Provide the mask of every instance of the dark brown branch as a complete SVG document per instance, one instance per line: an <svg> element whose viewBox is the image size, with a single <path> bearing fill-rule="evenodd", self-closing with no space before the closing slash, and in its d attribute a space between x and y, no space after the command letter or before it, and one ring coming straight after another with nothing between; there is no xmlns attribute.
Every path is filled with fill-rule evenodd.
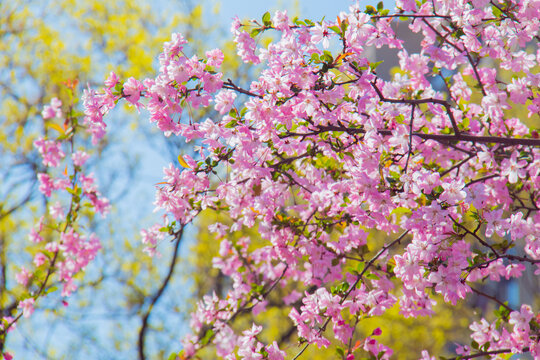
<svg viewBox="0 0 540 360"><path fill-rule="evenodd" d="M435 33L440 37L448 44L461 53L465 53L468 60L475 74L476 79L483 95L486 96L486 93L482 82L481 81L480 76L477 69L477 64L474 64L469 52L466 48L461 49L455 44L445 38L451 33L447 28L448 33L445 37L429 23L426 19L422 19L423 22Z"/></svg>
<svg viewBox="0 0 540 360"><path fill-rule="evenodd" d="M32 198L33 192L31 189L26 195L20 202L9 209L0 213L0 219L4 219L3 218L8 216L14 212L15 211L19 209L27 203ZM30 188L33 189L37 181L34 181Z"/></svg>
<svg viewBox="0 0 540 360"><path fill-rule="evenodd" d="M391 15L379 15L371 16L372 19L389 18L402 18L400 17L407 18L411 18L415 19L420 18L422 19L427 18L436 18L447 19L451 19L451 16L433 14L435 15L410 14L393 14Z"/></svg>
<svg viewBox="0 0 540 360"><path fill-rule="evenodd" d="M407 173L408 166L411 154L413 150L412 149L412 141L413 135L412 137L413 132L414 112L416 107L417 106L413 104L412 106L411 113L409 128L409 139L408 144L409 148L407 154L406 163L404 169L404 173Z"/></svg>
<svg viewBox="0 0 540 360"><path fill-rule="evenodd" d="M463 230L468 234L472 236L478 240L482 245L487 247L494 253L497 258L501 257L500 256L496 250L484 240L480 237L474 232L473 232L463 225L456 220L451 216L449 214L449 217L456 226Z"/></svg>
<svg viewBox="0 0 540 360"><path fill-rule="evenodd" d="M371 82L371 84L374 89L379 97L381 101L391 103L396 103L416 105L425 104L438 104L444 106L451 122L455 136L460 136L460 131L457 125L457 123L451 110L451 106L447 101L439 99L432 98L422 99L391 99L385 98L379 88L377 87L376 82Z"/></svg>
<svg viewBox="0 0 540 360"><path fill-rule="evenodd" d="M507 353L512 353L512 349L500 349L502 350L497 350L481 352L475 354L465 355L458 356L453 358L447 360L464 360L476 358L485 356L490 355L502 354ZM522 349L523 352L528 352L531 350L527 347Z"/></svg>
<svg viewBox="0 0 540 360"><path fill-rule="evenodd" d="M462 141L469 141L475 143L491 143L515 146L536 146L540 147L540 139L526 138L512 138L489 136L478 136L461 133L459 135L443 134L414 133L411 135L427 140L433 140L444 144ZM365 130L361 128L350 128L331 125L326 126L319 126L318 129L310 133L298 133L290 132L281 137L297 136L301 136L305 137L309 136L318 135L325 132L334 131L342 131L352 135L365 133ZM392 136L392 130L384 129L376 130L380 135L387 136Z"/></svg>
<svg viewBox="0 0 540 360"><path fill-rule="evenodd" d="M230 89L249 96L255 97L262 98L262 96L251 92L247 90L241 88L234 84L231 79L228 79L227 82L223 83L223 88Z"/></svg>
<svg viewBox="0 0 540 360"><path fill-rule="evenodd" d="M497 303L498 304L511 312L515 310L513 309L506 304L495 297L485 293L477 289L470 286L471 290L475 293L486 298L491 300Z"/></svg>
<svg viewBox="0 0 540 360"><path fill-rule="evenodd" d="M168 272L160 287L153 296L147 310L142 319L142 324L139 332L138 341L138 354L139 360L145 360L144 349L144 342L150 316L154 306L163 294L170 281L174 272L175 267L177 260L179 250L179 246L182 238L184 227L182 226L180 230L176 234L176 241L172 259L170 263Z"/></svg>
<svg viewBox="0 0 540 360"><path fill-rule="evenodd" d="M477 156L474 154L469 156L465 159L464 159L448 169L441 173L440 177L443 177L451 172L456 169L459 169L462 165L466 163L474 157Z"/></svg>
<svg viewBox="0 0 540 360"><path fill-rule="evenodd" d="M465 185L465 187L467 187L479 182L485 181L490 179L495 178L501 176L498 174L491 174L491 175L479 178L472 180Z"/></svg>

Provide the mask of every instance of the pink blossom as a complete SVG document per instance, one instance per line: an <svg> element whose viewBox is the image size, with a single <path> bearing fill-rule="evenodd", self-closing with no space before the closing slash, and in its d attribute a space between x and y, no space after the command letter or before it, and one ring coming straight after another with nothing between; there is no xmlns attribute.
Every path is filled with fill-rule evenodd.
<svg viewBox="0 0 540 360"><path fill-rule="evenodd" d="M493 340L498 340L500 335L496 330L496 325L488 323L485 319L481 319L481 323L475 322L469 326L473 333L471 336L480 346L484 345L484 344Z"/></svg>
<svg viewBox="0 0 540 360"><path fill-rule="evenodd" d="M202 77L203 84L204 90L208 92L208 93L212 93L217 91L222 88L223 84L223 82L221 79L222 75L221 73L217 74L209 74L205 73Z"/></svg>
<svg viewBox="0 0 540 360"><path fill-rule="evenodd" d="M527 332L531 329L529 323L534 316L534 314L531 309L530 305L522 304L520 311L514 311L510 313L509 323L515 326L514 327L515 331L522 332Z"/></svg>
<svg viewBox="0 0 540 360"><path fill-rule="evenodd" d="M315 24L315 25L311 32L312 34L311 41L316 44L322 42L323 46L325 49L329 47L329 39L332 34L333 34L328 28L328 26L326 22L321 23L323 24Z"/></svg>
<svg viewBox="0 0 540 360"><path fill-rule="evenodd" d="M36 266L38 267L42 265L46 262L47 258L43 253L37 253L35 256L33 261Z"/></svg>
<svg viewBox="0 0 540 360"><path fill-rule="evenodd" d="M289 30L290 23L289 25L289 19L286 10L282 11L276 11L272 19L273 26L277 29L284 32L288 30Z"/></svg>
<svg viewBox="0 0 540 360"><path fill-rule="evenodd" d="M123 86L123 93L127 101L137 107L137 110L140 106L139 100L142 92L145 88L143 84L139 81L132 77L131 76Z"/></svg>
<svg viewBox="0 0 540 360"><path fill-rule="evenodd" d="M384 345L379 343L377 340L370 337L367 337L364 342L364 346L363 347L364 349L377 357L377 359L388 360L392 356L393 352L394 351Z"/></svg>
<svg viewBox="0 0 540 360"><path fill-rule="evenodd" d="M525 265L521 264L511 264L506 267L506 273L505 277L508 281L511 277L518 278L522 276L522 274L526 269Z"/></svg>
<svg viewBox="0 0 540 360"><path fill-rule="evenodd" d="M420 360L435 360L437 359L433 356L430 356L427 350L423 350L421 353L422 357L421 356Z"/></svg>
<svg viewBox="0 0 540 360"><path fill-rule="evenodd" d="M90 157L86 152L82 151L77 151L72 154L72 160L74 165L77 166L82 167Z"/></svg>
<svg viewBox="0 0 540 360"><path fill-rule="evenodd" d="M72 292L73 292L77 289L77 285L74 283L72 278L70 278L64 283L63 288L61 294L61 296L65 297L70 296Z"/></svg>
<svg viewBox="0 0 540 360"><path fill-rule="evenodd" d="M242 24L237 17L231 27L238 54L244 63L263 64L254 70L255 79L241 91L230 83L223 89L223 74L215 71L224 61L221 50L207 51L205 59L184 54L184 36L175 33L159 55L159 73L141 82L130 77L123 85L123 97L138 108L145 102L151 120L166 136L175 135L192 143L196 156L183 156L182 167L171 165L164 170L164 181L156 185L155 208L164 213L164 221L140 232L145 252L153 254L169 233L196 220L207 208L227 214L230 227L214 220L208 228L221 244L212 264L227 280L223 295L205 295L190 318L193 333L182 340L186 357L195 357L209 328L218 358L283 359L285 354L272 339L261 342L262 326L231 321L248 308L254 316L267 311L273 301L287 306L298 337L319 347L347 345L355 332L355 319L380 316L399 302L399 311L408 318L433 314L438 294L452 305L471 294L472 281L494 282L523 275L526 263L503 253L490 237L499 236L530 260L540 258L537 195L540 153L536 147L506 144L534 139L538 136L520 118L507 116L517 103L535 115L540 108L537 90L540 78L534 71L540 57L524 48L537 36L540 7L529 2L505 7L502 15L486 0L460 4L446 1L425 2L397 1L405 16L414 15L408 27L422 38L419 51L405 51L395 16L370 16L355 3L334 22L291 24L286 13L276 12L268 29L275 35L268 43L250 32L258 22ZM493 324L481 318L470 325L472 339L489 351L509 349L514 353L535 349L536 334L529 334L534 313L525 305ZM74 278L96 255L100 240L74 230L84 228L85 220L44 245L45 251L59 252L54 268L66 296L76 289ZM110 204L99 192L93 176L79 172L88 155L73 153L76 177L38 175L40 191L50 197L55 189L60 197L77 182L85 206L90 205L95 212L106 213ZM112 72L102 90L84 90L85 126L96 143L105 133L104 115L118 102L118 77ZM368 48L397 48L400 72L384 80L368 59ZM380 328L357 344L376 358L389 359L393 351L378 342ZM47 166L59 166L61 145L41 138L35 143ZM203 121L185 115L185 110L213 107L220 115ZM337 38L333 64L321 62L321 48L330 49L330 37ZM376 230L398 240L382 242L369 237ZM59 219L66 210L51 201L50 213ZM51 260L40 252L34 259L36 266L46 266ZM33 242L41 241L41 227L29 233ZM432 74L445 84L442 90L431 81ZM331 323L335 339L321 329ZM45 116L57 116L51 104ZM471 349L459 347L456 352L467 355ZM228 236L237 231L245 232L243 237ZM227 115L234 106L239 116ZM434 358L425 350L421 359ZM356 356L350 350L345 356L349 360ZM25 272L16 278L25 283ZM507 77L504 68L516 72ZM251 244L256 237L262 245Z"/></svg>
<svg viewBox="0 0 540 360"><path fill-rule="evenodd" d="M32 276L32 275L23 265L21 268L21 271L15 275L16 281L23 286L27 286L29 280Z"/></svg>
<svg viewBox="0 0 540 360"><path fill-rule="evenodd" d="M503 219L503 209L499 209L491 212L484 213L484 218L487 222L486 232L485 233L487 237L491 237L495 233L502 237L505 233L507 229L506 223Z"/></svg>
<svg viewBox="0 0 540 360"><path fill-rule="evenodd" d="M512 184L516 183L519 180L517 179L525 177L525 172L522 168L526 166L527 162L523 160L517 162L517 153L513 152L510 159L504 159L501 165L502 170L501 175L508 177L508 181Z"/></svg>
<svg viewBox="0 0 540 360"><path fill-rule="evenodd" d="M42 116L44 120L50 119L55 117L60 118L63 116L61 107L62 103L58 98L54 97L55 98L51 99L50 105L45 105L45 106L42 112Z"/></svg>
<svg viewBox="0 0 540 360"><path fill-rule="evenodd" d="M439 200L444 201L450 204L454 204L458 203L462 201L466 198L467 194L464 189L464 185L463 181L453 181L451 182L442 182L442 186L444 190L442 194L440 195Z"/></svg>
<svg viewBox="0 0 540 360"><path fill-rule="evenodd" d="M142 238L141 242L145 245L148 250L144 250L151 256L155 255L157 253L154 251L150 251L150 249L155 249L159 241L165 238L165 233L160 231L161 226L160 224L156 224L148 229L144 229L140 231L140 233Z"/></svg>
<svg viewBox="0 0 540 360"><path fill-rule="evenodd" d="M84 124L88 127L87 131L92 135L92 143L95 145L105 134L106 125L103 121L103 116L106 112L114 107L114 103L113 99L101 93L99 93L92 89L89 88L84 90L82 98L84 107L85 118L84 119Z"/></svg>
<svg viewBox="0 0 540 360"><path fill-rule="evenodd" d="M65 156L64 152L62 151L61 144L56 142L52 140L46 140L42 138L37 139L39 140L34 141L34 147L36 147L43 158L43 165L47 166L56 167L60 164L60 160Z"/></svg>
<svg viewBox="0 0 540 360"><path fill-rule="evenodd" d="M220 67L223 61L224 57L223 52L219 49L214 49L206 52L207 62L208 65L212 66L217 68Z"/></svg>
<svg viewBox="0 0 540 360"><path fill-rule="evenodd" d="M236 36L234 41L237 45L237 51L238 55L242 58L243 62L247 63L252 62L250 63L256 64L260 63L259 57L255 54L256 46L255 40L245 31L239 31Z"/></svg>
<svg viewBox="0 0 540 360"><path fill-rule="evenodd" d="M285 351L280 350L276 341L273 341L272 344L268 345L266 348L266 350L268 354L268 360L284 360L286 355Z"/></svg>
<svg viewBox="0 0 540 360"><path fill-rule="evenodd" d="M4 330L4 322L6 322L8 327L7 332L8 333L15 329L16 327L17 326L14 318L10 316L5 316L0 319L0 330Z"/></svg>
<svg viewBox="0 0 540 360"><path fill-rule="evenodd" d="M32 228L30 231L29 237L30 241L34 243L38 243L42 241L43 241L43 239L39 233L36 229Z"/></svg>
<svg viewBox="0 0 540 360"><path fill-rule="evenodd" d="M230 90L222 90L216 95L215 100L215 108L221 115L228 113L229 111L232 107L237 96L235 92Z"/></svg>
<svg viewBox="0 0 540 360"><path fill-rule="evenodd" d="M113 72L111 71L108 77L105 81L104 83L108 89L112 89L119 83L119 79L117 75Z"/></svg>
<svg viewBox="0 0 540 360"><path fill-rule="evenodd" d="M85 193L85 195L90 201L90 203L96 212L100 214L103 218L107 215L110 210L110 203L108 199L102 196L100 192L96 191L92 191L94 192Z"/></svg>
<svg viewBox="0 0 540 360"><path fill-rule="evenodd" d="M34 311L34 307L35 299L33 298L27 298L27 299L20 301L18 305L18 308L22 309L23 313L23 316L26 318L30 317Z"/></svg>
<svg viewBox="0 0 540 360"><path fill-rule="evenodd" d="M53 204L49 206L49 212L52 217L56 219L62 218L65 216L64 211L61 204L58 201Z"/></svg>
<svg viewBox="0 0 540 360"><path fill-rule="evenodd" d="M183 45L187 43L185 39L181 34L177 33L173 33L170 41L165 43L164 46L164 53L170 58L171 58L180 54L180 53L183 49Z"/></svg>

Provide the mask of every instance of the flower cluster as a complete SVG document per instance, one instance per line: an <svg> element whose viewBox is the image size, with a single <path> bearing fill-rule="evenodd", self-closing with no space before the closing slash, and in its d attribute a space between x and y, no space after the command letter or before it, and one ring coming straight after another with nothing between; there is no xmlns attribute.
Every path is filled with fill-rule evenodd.
<svg viewBox="0 0 540 360"><path fill-rule="evenodd" d="M160 55L160 73L155 79L125 83L123 93L127 100L137 106L140 97L147 97L151 118L166 135L176 134L197 143L199 158L181 157L181 169L170 164L156 196L155 208L182 226L194 220L205 209L227 212L232 224L216 223L209 227L221 241L219 255L212 264L232 281L222 299L215 294L199 303L192 319L193 334L185 338L183 357L190 357L212 342L219 357L264 359L280 353L276 343L264 345L257 336L265 330L255 324L238 334L231 325L237 315L250 310L254 316L267 310L269 299L286 309L302 343L326 347L336 344L349 345L344 357L352 359L362 350L379 358L389 358L393 352L370 335L351 347L359 319L380 316L397 303L404 317L431 315L438 298L453 305L477 291L482 281L518 278L525 272L540 269L540 207L539 141L519 118L505 113L513 108L536 117L540 81L534 70L539 64L539 56L525 50L538 32L538 4L504 6L486 2L474 5L444 1L398 2L398 15L372 8L362 11L356 4L333 21L290 20L283 11L246 24L235 18L231 28L240 57L245 63L264 64L258 76L246 90L210 71L221 63L222 53L207 53L207 61L183 55L185 40L176 33ZM526 304L518 311L501 314L496 326L483 319L470 325L477 352L535 353L540 334L534 311ZM367 48L397 48L400 71L390 80L384 80L367 57ZM424 36L420 53L409 53L391 26L405 16L411 30ZM213 120L182 122L182 106L211 106L220 114ZM254 227L265 245L252 250L250 236L232 241L227 234ZM258 47L256 37L268 30L279 34L267 47ZM499 63L503 71L520 72L508 80L492 67L481 65L484 58ZM295 289L288 295L276 299L276 288ZM376 230L388 233L386 241L376 239ZM145 241L155 245L156 235L145 235ZM434 85L436 77L445 84L442 90ZM333 336L325 329L332 324Z"/></svg>
<svg viewBox="0 0 540 360"><path fill-rule="evenodd" d="M0 340L2 340L5 333L14 328L19 318L31 316L40 297L55 290L55 284L62 284L61 296L66 297L76 290L74 276L83 271L90 261L94 259L101 247L100 241L95 234L83 234L82 227L77 224L81 207L84 206L103 216L107 214L110 207L109 202L99 191L93 176L84 172L84 166L90 155L82 150L72 151L68 158L63 149L67 144L72 150L73 142L68 141L75 135L76 127L67 128L68 124L76 124L67 114L63 128L56 124L52 126L62 133L58 139L49 139L42 137L34 141L34 146L38 151L45 169L37 175L39 190L43 195L48 206L46 213L30 231L28 239L39 247L33 258L33 266L28 270L24 265L15 277L18 283L26 289L16 307L21 311L15 316L6 316L1 319ZM62 118L62 102L55 97L44 109L42 115L44 119ZM65 165L65 171L59 172L59 165ZM85 96L90 101L87 95L96 93L90 90Z"/></svg>
<svg viewBox="0 0 540 360"><path fill-rule="evenodd" d="M212 343L219 358L283 359L284 351L277 342L263 342L264 329L254 319L270 305L285 310L301 344L336 348L341 357L352 360L363 351L377 358L389 359L393 351L377 340L380 330L362 339L355 331L361 319L381 316L396 304L405 318L431 315L438 300L454 305L472 293L494 299L477 288L485 283L521 277L524 272L540 271L540 142L537 131L526 126L523 113L536 119L540 105L539 51L527 47L538 39L540 2L434 1L397 1L397 13L354 5L331 21L291 20L283 11L246 24L235 18L232 29L239 56L245 63L260 64L258 77L243 89L217 71L224 57L218 49L206 52L206 59L184 55L185 38L175 33L159 57L160 71L154 79L129 79L122 84L112 73L102 91L89 90L84 94L87 127L98 140L104 131L103 115L122 97L135 107L148 109L150 120L167 136L181 136L198 147L195 155L179 156L180 167L169 164L156 191L155 210L164 212L165 224L143 231L143 240L152 254L165 233L178 234L206 210L226 213L231 223L214 223L209 228L221 242L219 254L212 264L231 280L221 294L206 295L198 304L191 321L193 333L184 338L181 358L192 358ZM458 354L474 356L528 352L539 357L540 327L536 310L524 303L518 311L505 304L495 323L482 319L471 324L472 347L459 347ZM68 258L83 258L82 262L65 262L67 277L86 263L82 254L97 249L91 238L81 247L80 238L67 229L56 251L71 249ZM368 49L396 48L400 70L388 80L376 71L378 64L370 61ZM405 17L410 30L423 37L419 53L408 53L394 28ZM39 140L35 147L48 156L44 164L55 167L64 155L56 143ZM181 116L185 107L216 109L215 119L195 120ZM97 210L101 208L91 179L80 174L81 190ZM46 195L70 185L43 174L39 186ZM274 41L261 48L256 37L264 31L275 31ZM232 324L241 314L251 313L254 320L240 330ZM235 239L233 232L250 230L254 234ZM252 246L255 235L262 246ZM422 359L432 359L425 350ZM39 241L38 230L31 237Z"/></svg>

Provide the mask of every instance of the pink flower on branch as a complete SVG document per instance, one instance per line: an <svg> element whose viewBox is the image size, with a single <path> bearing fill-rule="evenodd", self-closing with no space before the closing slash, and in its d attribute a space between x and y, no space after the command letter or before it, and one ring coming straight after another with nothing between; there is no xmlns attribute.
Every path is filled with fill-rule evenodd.
<svg viewBox="0 0 540 360"><path fill-rule="evenodd" d="M45 105L45 106L41 114L44 120L55 118L62 118L63 114L62 113L62 108L61 110L62 102L56 97L51 100L50 105Z"/></svg>
<svg viewBox="0 0 540 360"><path fill-rule="evenodd" d="M18 305L18 308L22 309L23 313L23 316L26 318L30 317L34 311L34 307L35 299L33 298L27 298L27 299L20 301Z"/></svg>
<svg viewBox="0 0 540 360"><path fill-rule="evenodd" d="M52 140L47 140L40 138L34 142L34 147L38 149L39 152L43 158L43 165L52 167L56 167L60 164L60 160L65 157L65 153L62 151L61 144L56 142Z"/></svg>
<svg viewBox="0 0 540 360"><path fill-rule="evenodd" d="M231 28L240 58L246 63L261 64L257 78L244 89L215 70L224 60L220 50L207 51L205 59L184 54L185 38L175 33L159 57L159 72L154 79L138 80L130 78L123 83L123 98L138 108L145 103L151 120L166 136L176 135L193 144L197 155L180 157L180 167L171 165L164 170L164 181L156 185L155 209L164 213L164 224L141 231L146 253L154 254L157 246L178 224L185 227L208 209L226 214L232 222L216 221L207 228L220 239L219 253L211 262L229 281L221 299L215 294L203 296L191 317L192 334L183 339L185 357L194 357L204 346L214 346L217 357L253 359L281 359L285 356L274 341L263 342L265 331L250 320L242 326L234 320L246 311L257 317L275 306L285 310L303 342L321 347L348 345L357 333L355 320L380 316L397 303L404 317L432 315L436 310L436 293L453 306L473 292L472 282L481 280L490 283L523 275L540 256L537 199L538 182L536 136L519 118L507 116L507 110L537 108L536 88L540 80L532 71L539 60L523 49L537 31L533 16L519 6L496 10L484 0L463 7L444 1L419 3L400 1L403 12L391 16L371 7L364 12L355 4L334 22L290 21L285 13L265 14L262 21L243 24L236 18ZM538 334L530 334L533 311L526 306L493 324L481 318L470 325L473 340L490 351L533 349ZM99 243L69 228L58 241L48 243L45 248L63 254L57 268L66 295L75 289L73 277L95 256ZM103 91L85 91L85 124L97 141L105 132L104 114L116 105L120 80L111 73ZM368 47L398 49L399 73L386 78L367 54ZM98 193L93 177L79 172L77 182L94 210L105 212L109 205ZM406 52L394 25L402 16L411 20L408 28L422 36L419 52ZM356 345L377 358L390 359L393 351L376 341L377 331ZM50 197L53 190L70 188L69 180L40 175L40 190ZM208 120L190 117L196 108L213 108L217 112ZM265 31L277 34L268 45L256 37ZM83 166L85 155L73 155L74 166ZM527 257L509 254L509 247L521 248ZM523 71L510 80L504 69ZM433 83L433 77L443 82L443 91ZM484 65L501 62L502 70ZM342 356L351 359L357 355L350 351ZM428 352L422 352L422 359L433 359ZM230 235L238 231L245 233L240 237ZM39 241L39 230L32 237Z"/></svg>

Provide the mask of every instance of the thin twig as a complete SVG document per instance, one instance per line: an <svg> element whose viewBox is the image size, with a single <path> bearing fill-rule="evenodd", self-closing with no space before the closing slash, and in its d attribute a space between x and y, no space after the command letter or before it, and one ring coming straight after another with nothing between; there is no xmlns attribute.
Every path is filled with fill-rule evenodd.
<svg viewBox="0 0 540 360"><path fill-rule="evenodd" d="M501 306L502 306L511 312L515 310L513 309L509 306L495 297L485 293L477 289L470 286L471 290L477 294L496 302L498 304Z"/></svg>
<svg viewBox="0 0 540 360"><path fill-rule="evenodd" d="M177 260L179 250L179 246L183 235L184 226L183 225L176 234L176 241L172 259L171 260L166 278L164 279L160 287L152 297L150 304L147 309L147 310L142 319L142 324L139 332L138 341L138 352L139 360L145 360L144 347L144 342L145 336L148 326L148 321L154 306L160 298L164 292L171 279L174 272L175 267Z"/></svg>
<svg viewBox="0 0 540 360"><path fill-rule="evenodd" d="M467 355L463 355L448 359L449 360L464 360L471 359L484 356L508 353L512 353L512 349L499 349L501 350L496 350L481 352L474 354ZM527 347L522 349L522 352L528 352L531 350Z"/></svg>

